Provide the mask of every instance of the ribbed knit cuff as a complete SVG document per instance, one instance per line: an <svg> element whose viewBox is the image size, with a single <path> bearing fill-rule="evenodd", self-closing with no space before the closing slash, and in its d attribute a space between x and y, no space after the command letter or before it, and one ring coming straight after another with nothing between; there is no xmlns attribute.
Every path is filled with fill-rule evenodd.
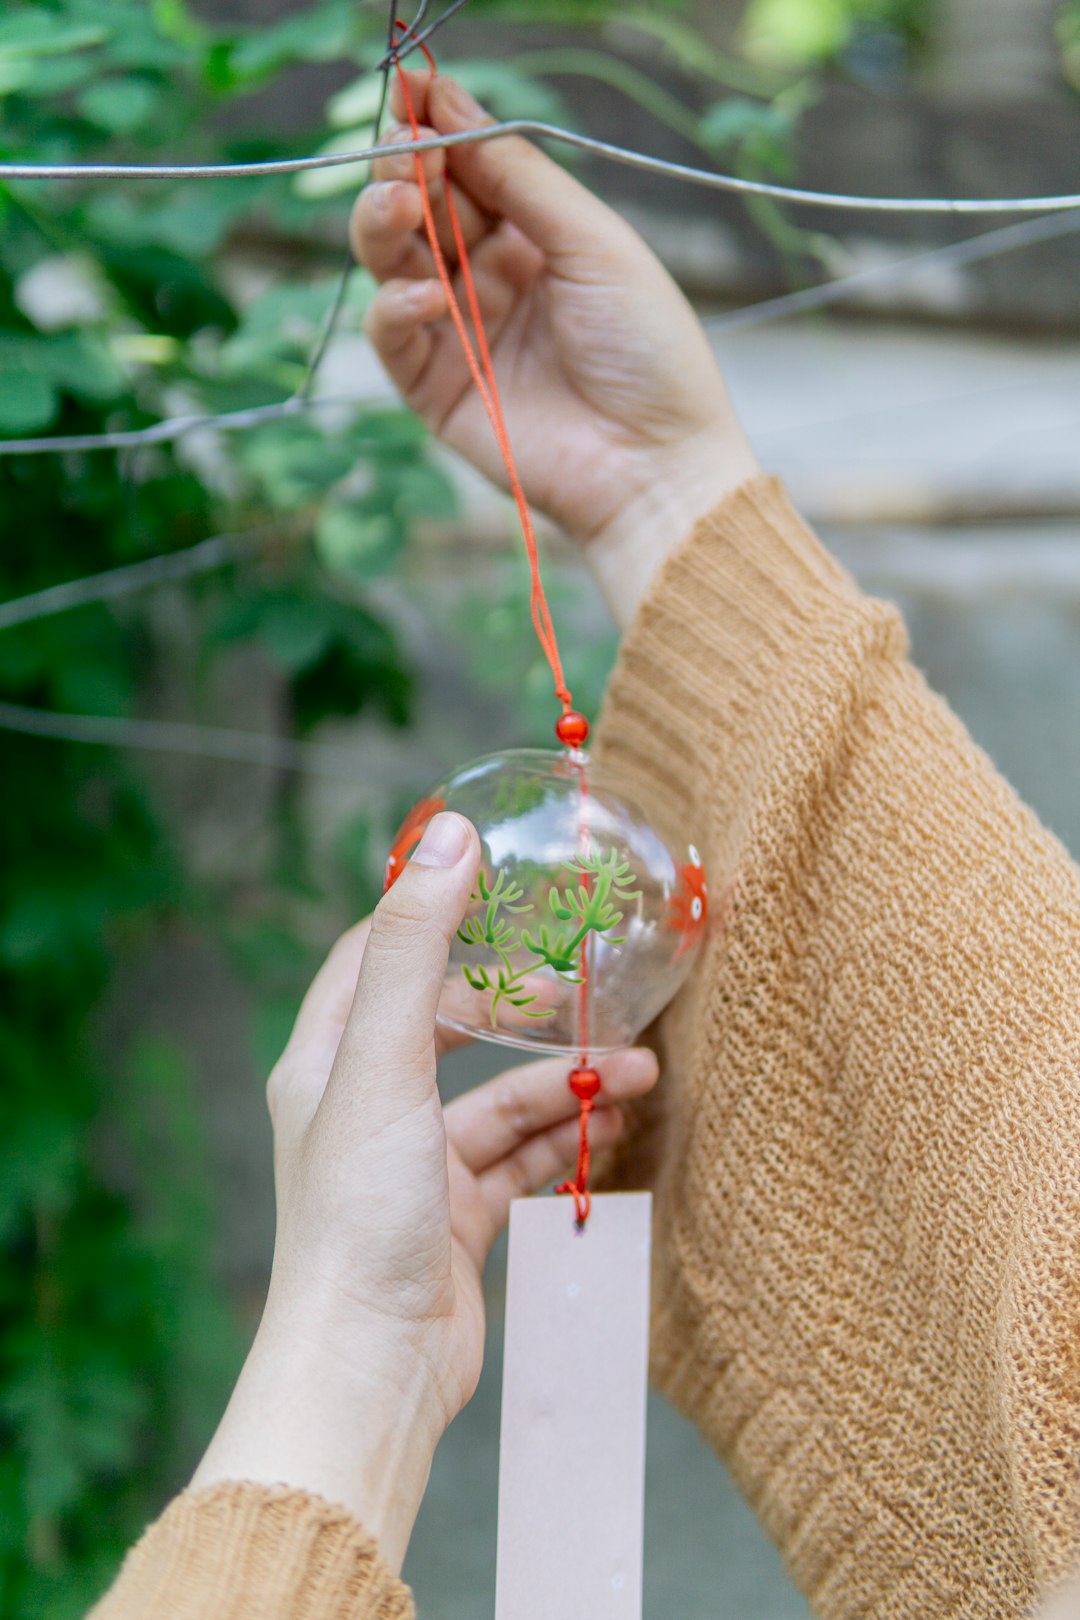
<svg viewBox="0 0 1080 1620"><path fill-rule="evenodd" d="M93 1611L90 1620L290 1620L413 1620L415 1611L408 1588L384 1565L375 1543L346 1510L298 1489L226 1481L207 1490L179 1495L130 1552L114 1584Z"/></svg>

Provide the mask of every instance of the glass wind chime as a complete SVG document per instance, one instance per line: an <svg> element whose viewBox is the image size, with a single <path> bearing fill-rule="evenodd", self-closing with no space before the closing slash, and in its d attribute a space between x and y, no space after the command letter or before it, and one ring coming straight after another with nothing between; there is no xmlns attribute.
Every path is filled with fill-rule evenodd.
<svg viewBox="0 0 1080 1620"><path fill-rule="evenodd" d="M634 786L613 770L594 764L587 750L590 723L572 705L545 596L531 517L514 462L467 254L449 184L444 194L473 335L469 334L436 232L426 176L418 153L415 161L428 241L467 362L500 448L519 515L531 572L532 621L551 670L561 712L554 727L559 749L514 749L480 758L447 776L416 804L398 831L386 864L385 888L392 886L435 813L457 811L476 826L482 861L468 911L453 943L438 1013L440 1021L473 1037L570 1058L568 1084L580 1103L580 1143L576 1176L556 1190L573 1196L578 1224L584 1227L590 1209L588 1121L602 1082L594 1064L602 1055L630 1045L674 995L691 967L706 919L707 887L699 849L677 828L646 816L636 803ZM413 139L420 133L408 80L397 64Z"/></svg>

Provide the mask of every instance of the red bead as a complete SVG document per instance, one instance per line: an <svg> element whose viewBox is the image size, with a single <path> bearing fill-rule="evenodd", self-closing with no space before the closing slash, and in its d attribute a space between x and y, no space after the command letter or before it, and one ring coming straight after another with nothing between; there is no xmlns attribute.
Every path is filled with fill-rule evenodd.
<svg viewBox="0 0 1080 1620"><path fill-rule="evenodd" d="M577 1068L571 1071L568 1082L570 1089L577 1098L582 1101L589 1101L595 1098L601 1088L601 1077L595 1069L589 1068Z"/></svg>
<svg viewBox="0 0 1080 1620"><path fill-rule="evenodd" d="M590 731L589 722L583 714L571 710L563 714L557 722L555 729L558 740L569 748L576 749L583 747L588 738Z"/></svg>

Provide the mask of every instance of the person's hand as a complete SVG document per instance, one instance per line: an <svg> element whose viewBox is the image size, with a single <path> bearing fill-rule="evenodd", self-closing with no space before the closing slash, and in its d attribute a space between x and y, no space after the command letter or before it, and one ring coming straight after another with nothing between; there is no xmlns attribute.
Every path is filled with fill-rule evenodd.
<svg viewBox="0 0 1080 1620"><path fill-rule="evenodd" d="M271 1283L262 1323L224 1418L192 1482L197 1489L228 1478L295 1485L346 1505L377 1539L390 1565L400 1567L437 1440L475 1389L483 1355L484 1317L481 1274L493 1238L507 1221L510 1199L537 1191L573 1166L577 1145L576 1102L568 1087L566 1058L523 1064L442 1109L437 1088L435 1013L453 935L462 920L477 873L479 848L475 832L463 818L445 812L434 818L411 860L372 917L339 940L305 999L287 1048L270 1078L268 1094L274 1129L278 1223ZM595 1146L613 1143L621 1127L618 1102L649 1090L658 1073L652 1052L629 1050L600 1063L604 1084L592 1122Z"/></svg>
<svg viewBox="0 0 1080 1620"><path fill-rule="evenodd" d="M509 137L423 154L424 171L433 181L449 168L515 455L529 500L582 541L619 620L627 623L662 556L703 512L757 471L702 328L675 283L629 225L537 148L521 138ZM379 158L353 212L352 239L357 256L383 285L369 307L366 328L387 370L406 401L440 436L499 484L506 482L492 431L470 377L424 235L413 155ZM457 132L491 120L451 78L410 71L409 82L423 134ZM439 177L432 193L441 244L452 270L456 259ZM405 115L400 85L394 86L394 110ZM408 139L409 130L398 128L387 139Z"/></svg>

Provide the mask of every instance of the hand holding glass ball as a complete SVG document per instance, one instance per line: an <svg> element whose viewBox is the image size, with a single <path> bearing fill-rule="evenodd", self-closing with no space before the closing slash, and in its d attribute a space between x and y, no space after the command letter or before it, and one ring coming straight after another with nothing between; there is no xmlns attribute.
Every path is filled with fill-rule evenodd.
<svg viewBox="0 0 1080 1620"><path fill-rule="evenodd" d="M484 757L452 773L420 801L403 824L387 862L386 886L394 881L432 816L446 808L469 818L480 836L482 854L476 889L452 948L439 1010L440 1021L474 1037L532 1050L566 1053L574 1061L569 1082L583 1106L582 1137L598 1084L591 1079L595 1058L631 1044L679 989L693 962L706 920L707 886L698 849L675 829L643 814L631 782L592 761L579 745L588 739L587 721L571 713L560 722L560 737L572 744L560 752L524 748Z"/></svg>

